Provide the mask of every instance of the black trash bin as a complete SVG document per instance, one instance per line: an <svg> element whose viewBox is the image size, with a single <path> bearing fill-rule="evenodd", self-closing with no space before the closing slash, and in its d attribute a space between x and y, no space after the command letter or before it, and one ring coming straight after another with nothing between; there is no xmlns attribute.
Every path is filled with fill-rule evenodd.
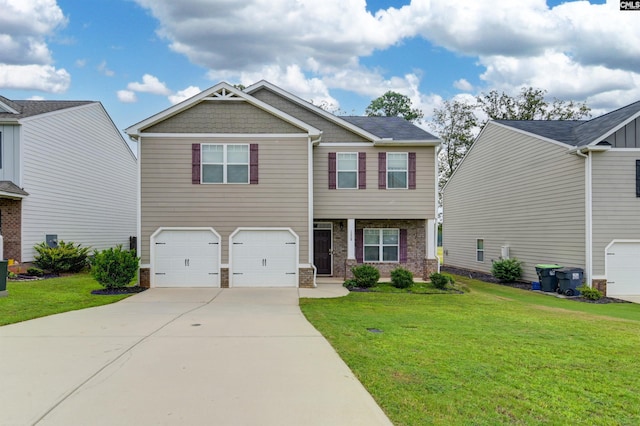
<svg viewBox="0 0 640 426"><path fill-rule="evenodd" d="M562 268L562 266L555 264L540 264L536 265L535 264L536 272L539 278L541 290L547 292L555 292L558 286L558 281L555 272L558 269Z"/></svg>
<svg viewBox="0 0 640 426"><path fill-rule="evenodd" d="M576 288L581 285L583 280L584 271L582 268L566 267L554 271L558 280L558 287L557 291L559 294L563 294L567 296L575 296L580 294L580 291Z"/></svg>
<svg viewBox="0 0 640 426"><path fill-rule="evenodd" d="M6 295L7 293L6 289L8 270L8 261L6 260L0 260L0 297Z"/></svg>

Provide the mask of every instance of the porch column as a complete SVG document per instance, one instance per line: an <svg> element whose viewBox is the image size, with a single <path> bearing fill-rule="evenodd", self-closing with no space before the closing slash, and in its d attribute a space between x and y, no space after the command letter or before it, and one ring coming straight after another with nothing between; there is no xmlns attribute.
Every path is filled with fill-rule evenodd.
<svg viewBox="0 0 640 426"><path fill-rule="evenodd" d="M347 250L347 260L356 260L355 249L355 219L347 219L347 241L348 245Z"/></svg>
<svg viewBox="0 0 640 426"><path fill-rule="evenodd" d="M437 224L435 219L428 219L426 226L426 259L433 259L437 258Z"/></svg>

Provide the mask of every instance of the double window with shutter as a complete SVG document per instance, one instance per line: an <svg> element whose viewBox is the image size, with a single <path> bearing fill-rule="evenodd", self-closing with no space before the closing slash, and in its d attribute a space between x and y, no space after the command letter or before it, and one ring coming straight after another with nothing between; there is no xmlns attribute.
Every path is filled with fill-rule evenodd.
<svg viewBox="0 0 640 426"><path fill-rule="evenodd" d="M379 152L378 157L378 189L416 189L416 152ZM355 153L347 152L328 152L328 189L366 189L366 153L362 152Z"/></svg>

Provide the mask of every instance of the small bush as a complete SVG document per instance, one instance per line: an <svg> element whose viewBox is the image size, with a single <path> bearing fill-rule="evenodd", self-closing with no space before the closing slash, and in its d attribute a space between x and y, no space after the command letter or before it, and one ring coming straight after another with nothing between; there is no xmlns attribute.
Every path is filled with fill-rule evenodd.
<svg viewBox="0 0 640 426"><path fill-rule="evenodd" d="M347 279L349 280L344 281L343 286L348 289L350 290L358 286L356 280L352 279Z"/></svg>
<svg viewBox="0 0 640 426"><path fill-rule="evenodd" d="M601 292L597 289L589 287L584 284L576 288L578 289L583 297L590 300L598 300L602 298L603 297L602 292Z"/></svg>
<svg viewBox="0 0 640 426"><path fill-rule="evenodd" d="M29 267L26 272L27 275L32 276L40 277L44 275L44 271L42 269L35 267Z"/></svg>
<svg viewBox="0 0 640 426"><path fill-rule="evenodd" d="M67 243L60 241L57 247L51 248L44 242L37 244L34 248L38 254L35 256L34 263L38 268L56 273L65 272L79 272L87 266L87 259L89 248L85 247L81 247L81 244Z"/></svg>
<svg viewBox="0 0 640 426"><path fill-rule="evenodd" d="M414 284L412 272L402 267L398 267L391 271L391 282L394 287L401 289L405 289L410 287Z"/></svg>
<svg viewBox="0 0 640 426"><path fill-rule="evenodd" d="M449 284L453 286L456 283L452 276L446 274L436 273L432 273L429 278L434 287L440 289L446 289Z"/></svg>
<svg viewBox="0 0 640 426"><path fill-rule="evenodd" d="M110 289L126 287L134 277L137 271L139 259L135 255L133 251L127 250L123 250L121 245L114 248L107 249L100 252L94 250L91 272L92 276L106 289Z"/></svg>
<svg viewBox="0 0 640 426"><path fill-rule="evenodd" d="M374 267L370 265L362 264L364 265L358 265L351 268L351 272L353 273L355 282L357 287L364 288L369 288L375 286L380 278L380 274L378 270Z"/></svg>
<svg viewBox="0 0 640 426"><path fill-rule="evenodd" d="M493 262L491 270L492 275L496 278L502 282L513 282L518 281L521 277L523 272L522 269L522 262L515 258L511 258L509 259L504 259L497 261Z"/></svg>

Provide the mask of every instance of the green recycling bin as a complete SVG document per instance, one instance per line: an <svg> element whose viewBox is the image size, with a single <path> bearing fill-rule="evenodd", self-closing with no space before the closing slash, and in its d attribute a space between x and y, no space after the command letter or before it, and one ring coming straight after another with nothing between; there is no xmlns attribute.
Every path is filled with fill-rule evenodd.
<svg viewBox="0 0 640 426"><path fill-rule="evenodd" d="M552 264L539 264L535 266L536 272L539 278L541 290L547 292L555 292L558 287L558 280L555 273L556 270L562 268L562 265Z"/></svg>
<svg viewBox="0 0 640 426"><path fill-rule="evenodd" d="M7 283L8 267L8 261L6 260L0 260L0 297L5 295L7 294L6 287Z"/></svg>

